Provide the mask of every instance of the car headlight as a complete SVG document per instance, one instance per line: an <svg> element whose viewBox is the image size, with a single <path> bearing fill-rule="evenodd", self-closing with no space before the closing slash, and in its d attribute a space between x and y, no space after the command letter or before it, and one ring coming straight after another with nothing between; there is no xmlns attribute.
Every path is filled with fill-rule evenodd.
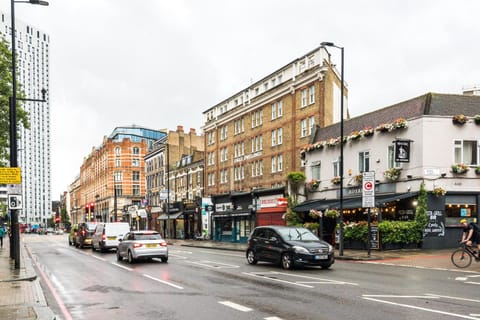
<svg viewBox="0 0 480 320"><path fill-rule="evenodd" d="M329 244L328 245L328 251L330 254L333 250L333 246Z"/></svg>
<svg viewBox="0 0 480 320"><path fill-rule="evenodd" d="M294 246L293 248L296 253L310 254L309 253L309 252L306 248L299 246Z"/></svg>

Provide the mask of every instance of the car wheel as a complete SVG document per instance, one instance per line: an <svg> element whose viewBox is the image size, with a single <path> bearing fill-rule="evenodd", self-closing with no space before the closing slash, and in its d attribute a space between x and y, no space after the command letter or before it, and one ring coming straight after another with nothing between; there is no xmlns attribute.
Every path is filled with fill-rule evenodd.
<svg viewBox="0 0 480 320"><path fill-rule="evenodd" d="M168 261L168 257L161 257L161 261L164 263L166 263Z"/></svg>
<svg viewBox="0 0 480 320"><path fill-rule="evenodd" d="M130 250L129 249L127 256L128 263L132 264L134 261L133 255L132 254Z"/></svg>
<svg viewBox="0 0 480 320"><path fill-rule="evenodd" d="M117 251L116 253L117 261L122 261L123 259L123 258L120 254L118 250Z"/></svg>
<svg viewBox="0 0 480 320"><path fill-rule="evenodd" d="M292 269L294 264L294 263L290 254L288 253L283 253L281 259L281 265L283 269Z"/></svg>
<svg viewBox="0 0 480 320"><path fill-rule="evenodd" d="M248 250L247 253L247 261L248 263L253 265L257 264L258 260L255 257L254 251L252 250Z"/></svg>

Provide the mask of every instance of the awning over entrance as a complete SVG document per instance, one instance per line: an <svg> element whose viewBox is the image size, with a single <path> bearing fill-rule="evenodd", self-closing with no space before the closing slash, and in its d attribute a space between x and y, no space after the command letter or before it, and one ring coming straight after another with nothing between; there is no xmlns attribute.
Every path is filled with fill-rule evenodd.
<svg viewBox="0 0 480 320"><path fill-rule="evenodd" d="M175 212L177 213L172 213L170 214L164 213L160 215L157 219L158 220L174 220L180 218L182 218L183 212Z"/></svg>
<svg viewBox="0 0 480 320"><path fill-rule="evenodd" d="M324 210L330 208L340 208L340 203L338 199L324 199L322 200L309 200L302 203L296 206L293 210L297 212L306 212L312 209L319 210ZM375 205L378 207L385 207L389 203L417 196L419 192L407 192L409 193L393 194L384 194L375 196ZM362 197L357 197L353 198L345 198L343 202L343 209L351 209L358 208L362 207Z"/></svg>

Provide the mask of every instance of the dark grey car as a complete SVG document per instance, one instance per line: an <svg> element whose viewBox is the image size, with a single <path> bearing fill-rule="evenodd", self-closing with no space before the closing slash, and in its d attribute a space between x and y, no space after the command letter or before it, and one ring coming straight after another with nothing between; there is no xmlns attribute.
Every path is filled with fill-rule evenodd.
<svg viewBox="0 0 480 320"><path fill-rule="evenodd" d="M335 261L333 247L326 242L319 239L308 229L301 227L273 226L262 226L254 229L251 234L248 240L248 245L246 253L247 262L250 264L255 264L259 261L264 261L278 263L285 269L291 269L297 265L307 265L320 266L323 268L329 268Z"/></svg>

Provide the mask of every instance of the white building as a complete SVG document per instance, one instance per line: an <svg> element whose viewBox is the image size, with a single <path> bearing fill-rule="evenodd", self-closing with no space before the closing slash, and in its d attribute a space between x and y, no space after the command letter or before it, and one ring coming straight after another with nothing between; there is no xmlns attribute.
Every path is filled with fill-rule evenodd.
<svg viewBox="0 0 480 320"><path fill-rule="evenodd" d="M49 36L42 31L17 19L15 22L16 34L17 78L26 98L35 99L42 99L42 89L47 90L46 98L47 102L25 102L22 107L29 113L30 130L21 129L18 138L18 163L21 168L22 176L23 209L19 215L19 220L28 223L46 223L46 219L50 216L52 211L51 198L51 180L50 127L49 82ZM0 35L11 44L11 28L10 13L0 12Z"/></svg>
<svg viewBox="0 0 480 320"><path fill-rule="evenodd" d="M363 186L360 177L366 171L375 173L375 205L379 219L404 220L414 219L415 201L422 181L428 191L427 210L436 212L442 217L440 222L444 227L442 231L424 239L424 247L445 247L456 246L460 237L460 219L465 218L478 223L480 202L480 115L480 96L454 95L429 93L419 97L354 118L344 121L344 158L343 205L345 221L360 221L365 211L362 207L362 192ZM298 211L307 211L311 209L322 210L339 207L340 188L338 183L340 146L340 128L338 124L323 128L318 128L310 143L303 152L306 168L308 200L298 207ZM401 148L393 146L399 140L404 148L404 159L398 152ZM454 166L464 168L467 172L456 172ZM456 120L460 115L464 115L465 124ZM447 192L435 196L434 189ZM391 177L396 173L400 173L398 177Z"/></svg>

